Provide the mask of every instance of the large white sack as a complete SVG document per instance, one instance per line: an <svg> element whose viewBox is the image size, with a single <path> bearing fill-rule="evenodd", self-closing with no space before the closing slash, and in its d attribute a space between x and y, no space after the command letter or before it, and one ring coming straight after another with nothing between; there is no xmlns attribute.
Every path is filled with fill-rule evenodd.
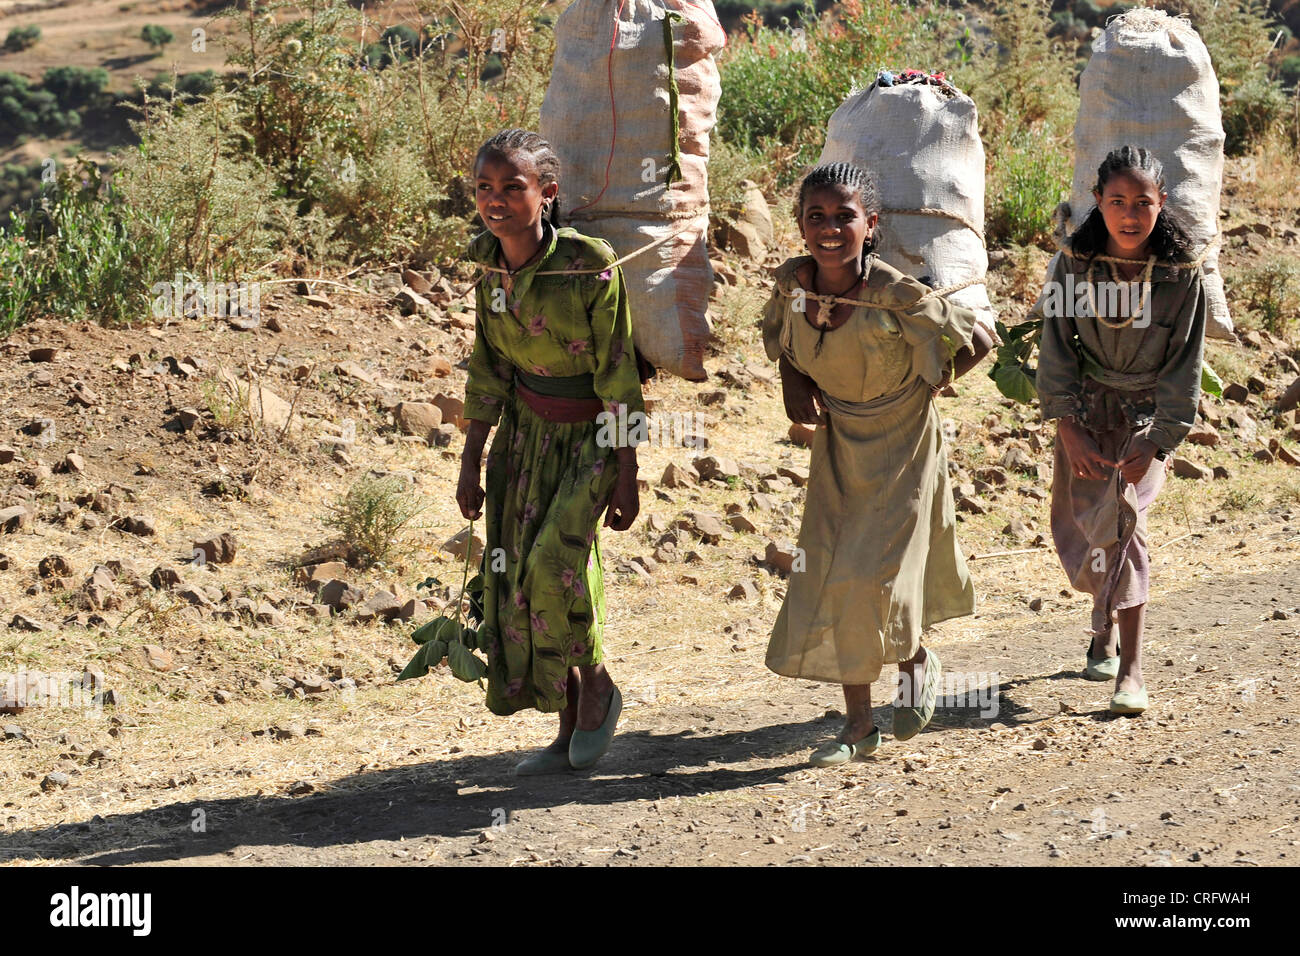
<svg viewBox="0 0 1300 956"><path fill-rule="evenodd" d="M587 234L603 237L621 257L666 236L672 237L623 265L637 349L650 363L690 380L704 380L704 351L712 336L706 310L713 280L705 243L708 226L707 158L721 86L713 55L726 41L710 0L622 0L596 0L577 0L558 17L553 73L541 108L540 133L552 144L561 160L560 219ZM667 184L673 144L669 65L664 28L665 14L672 18L673 71L677 89L681 180Z"/></svg>
<svg viewBox="0 0 1300 956"><path fill-rule="evenodd" d="M1078 228L1096 204L1092 194L1099 166L1109 151L1127 144L1150 149L1164 165L1169 208L1176 212L1192 237L1196 253L1214 241L1203 263L1207 300L1207 336L1232 339L1233 330L1218 266L1217 236L1224 153L1219 88L1208 51L1189 21L1158 10L1139 8L1111 20L1093 45L1093 52L1080 80L1080 104L1075 127L1075 168L1069 204L1069 232Z"/></svg>
<svg viewBox="0 0 1300 956"><path fill-rule="evenodd" d="M995 317L983 282L989 265L983 239L985 175L985 155L979 135L976 103L951 85L896 81L891 86L884 75L866 89L849 97L832 115L820 163L851 162L871 172L877 183L882 206L876 251L884 261L917 278L925 277L934 288L941 289L979 280L947 296L952 301L975 310L981 324L992 331ZM936 209L949 215L938 217L905 210Z"/></svg>

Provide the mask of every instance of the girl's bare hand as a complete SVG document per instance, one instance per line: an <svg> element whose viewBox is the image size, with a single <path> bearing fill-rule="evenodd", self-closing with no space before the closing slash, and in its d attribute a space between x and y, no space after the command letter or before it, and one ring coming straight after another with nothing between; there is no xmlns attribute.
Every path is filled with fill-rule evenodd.
<svg viewBox="0 0 1300 956"><path fill-rule="evenodd" d="M1106 480L1109 476L1109 470L1116 467L1116 463L1107 459L1102 456L1096 443L1084 428L1073 420L1062 420L1058 426L1057 439L1063 442L1067 459L1076 476L1089 480Z"/></svg>
<svg viewBox="0 0 1300 956"><path fill-rule="evenodd" d="M639 512L639 495L635 471L621 470L605 515L604 526L620 532L631 528Z"/></svg>
<svg viewBox="0 0 1300 956"><path fill-rule="evenodd" d="M473 520L480 517L485 499L485 493L480 480L480 469L467 460L463 459L456 494L456 499L462 514L466 519Z"/></svg>
<svg viewBox="0 0 1300 956"><path fill-rule="evenodd" d="M1143 438L1138 441L1136 448L1117 465L1127 483L1136 485L1146 473L1159 450L1157 446L1148 439Z"/></svg>
<svg viewBox="0 0 1300 956"><path fill-rule="evenodd" d="M820 390L812 378L798 371L783 357L780 365L783 401L787 416L793 423L814 425L819 424L823 421L821 409L822 402Z"/></svg>

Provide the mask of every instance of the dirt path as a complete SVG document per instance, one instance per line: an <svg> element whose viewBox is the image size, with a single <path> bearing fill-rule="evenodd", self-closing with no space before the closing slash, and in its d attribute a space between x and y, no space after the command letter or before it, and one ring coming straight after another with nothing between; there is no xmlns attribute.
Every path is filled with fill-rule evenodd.
<svg viewBox="0 0 1300 956"><path fill-rule="evenodd" d="M1274 533L1285 545L1274 570L1172 591L1151 605L1147 673L1154 707L1139 719L1105 715L1108 686L1082 681L1076 608L1008 621L1005 631L969 641L951 630L934 643L950 673L997 672L1001 691L996 715L984 717L973 707L943 711L922 737L902 745L888 737L877 758L844 771L815 771L803 764L810 744L835 732L837 721L824 715L829 688L763 676L759 640L739 654L752 691L731 700L646 704L644 673L633 683L615 747L594 773L518 781L510 771L519 754L463 754L337 777L305 797L257 796L165 802L153 809L3 834L0 852L9 861L61 860L91 864L365 864L430 863L566 865L701 863L710 864L879 863L1288 865L1297 857L1300 809L1292 702L1297 670L1295 605L1300 604L1300 533L1289 527ZM627 675L631 662L615 658L610 667ZM889 727L888 707L876 708L881 727ZM193 833L196 815L204 817L206 832ZM1283 607L1290 620L1271 619Z"/></svg>

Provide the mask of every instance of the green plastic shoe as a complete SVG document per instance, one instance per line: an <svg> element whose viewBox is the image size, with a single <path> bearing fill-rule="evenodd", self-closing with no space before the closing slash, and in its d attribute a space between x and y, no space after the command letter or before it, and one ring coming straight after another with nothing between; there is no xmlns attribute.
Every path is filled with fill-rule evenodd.
<svg viewBox="0 0 1300 956"><path fill-rule="evenodd" d="M1094 658L1091 654L1096 638L1092 638L1089 643L1085 658L1086 662L1084 675L1087 680L1099 681L1114 680L1118 675L1120 660L1119 656L1100 658Z"/></svg>
<svg viewBox="0 0 1300 956"><path fill-rule="evenodd" d="M939 659L933 650L927 649L925 675L921 692L920 706L902 707L895 705L894 712L893 735L898 740L908 740L920 733L931 722L937 701L940 679L942 671Z"/></svg>
<svg viewBox="0 0 1300 956"><path fill-rule="evenodd" d="M589 769L606 753L613 738L622 707L622 699L620 691L615 687L611 696L605 721L599 729L592 731L575 730L570 739L568 760L571 767L578 770Z"/></svg>
<svg viewBox="0 0 1300 956"><path fill-rule="evenodd" d="M854 744L845 744L838 741L832 741L814 751L810 758L810 764L815 767L823 768L839 765L855 760L863 760L877 750L881 743L881 735L878 727L873 727L870 733Z"/></svg>
<svg viewBox="0 0 1300 956"><path fill-rule="evenodd" d="M1113 695L1108 709L1110 713L1132 715L1141 713L1147 709L1149 705L1147 689L1143 687L1134 692L1116 691Z"/></svg>
<svg viewBox="0 0 1300 956"><path fill-rule="evenodd" d="M1091 657L1090 652L1086 656L1085 678L1090 680L1097 681L1103 681L1114 680L1118 674L1120 662L1119 656L1098 659Z"/></svg>
<svg viewBox="0 0 1300 956"><path fill-rule="evenodd" d="M562 752L543 750L529 755L517 764L514 771L516 776L531 776L566 772L572 769L567 752Z"/></svg>

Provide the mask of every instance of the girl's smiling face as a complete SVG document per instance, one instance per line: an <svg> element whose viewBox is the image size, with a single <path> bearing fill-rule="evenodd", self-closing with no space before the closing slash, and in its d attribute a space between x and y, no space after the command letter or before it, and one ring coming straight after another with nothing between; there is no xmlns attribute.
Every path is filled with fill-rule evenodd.
<svg viewBox="0 0 1300 956"><path fill-rule="evenodd" d="M558 192L558 183L541 184L532 163L524 156L510 157L489 153L479 161L474 172L476 205L478 213L487 228L499 239L541 235L541 220L547 203L554 200Z"/></svg>
<svg viewBox="0 0 1300 956"><path fill-rule="evenodd" d="M805 196L798 222L800 233L819 268L835 271L844 270L856 271L864 245L871 237L877 225L878 214L866 215L858 194L853 189L841 186L823 186L810 189Z"/></svg>
<svg viewBox="0 0 1300 956"><path fill-rule="evenodd" d="M1126 169L1112 174L1105 184L1101 193L1093 193L1109 234L1108 253L1123 258L1142 258L1146 256L1148 243L1159 213L1167 197L1153 180L1138 169Z"/></svg>

